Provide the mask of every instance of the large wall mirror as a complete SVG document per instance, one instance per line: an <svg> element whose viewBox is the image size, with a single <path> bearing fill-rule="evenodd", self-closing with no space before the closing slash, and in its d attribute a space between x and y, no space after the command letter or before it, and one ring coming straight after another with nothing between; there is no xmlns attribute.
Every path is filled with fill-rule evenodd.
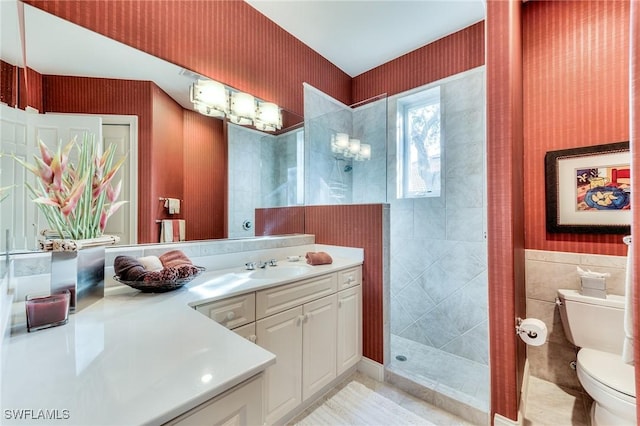
<svg viewBox="0 0 640 426"><path fill-rule="evenodd" d="M1 6L2 33L0 59L6 64L34 70L44 79L24 82L16 77L15 86L26 85L27 93L20 86L15 91L30 101L41 101L39 114L8 112L14 105L3 106L1 121L4 129L14 128L13 122L22 120L31 127L39 116L33 135L25 130L25 137L32 142L42 137L48 143L67 138L42 117L71 113L76 116L86 114L97 117L101 139L110 140L125 137L129 139L123 147L131 163L125 168L129 192L122 197L131 201L113 222L126 226L124 232L134 237L122 239L126 243L158 243L160 220L173 218L166 215L160 198L177 196L184 199L183 211L187 216L187 239L253 237L253 212L254 208L299 205L304 203L303 183L304 141L303 116L283 110L283 128L276 132L262 132L253 128L223 123L218 119L203 116L195 117L188 89L200 76L186 69L135 49L17 1L2 1ZM172 134L182 140L185 162L198 149L187 146L196 136L206 142L210 137L225 145L224 155L211 160L212 173L223 171L225 176L214 182L227 188L212 188L210 182L199 185L188 182L198 168L185 165L177 177L170 174L172 150L181 149L171 145ZM10 241L12 250L30 249L33 229L43 227L33 206L21 191L13 191L2 203L1 228L15 228L14 222L26 230ZM194 206L193 200L217 198L216 207L225 204L224 216L216 221L227 228L197 232L210 218L197 218L194 209L211 216L211 208ZM6 155L2 158L1 187L20 185L27 178ZM97 113L96 100L100 97L120 105L119 114ZM76 92L73 107L63 108L57 98L67 97L71 81ZM95 125L72 122L65 135L79 134ZM137 82L153 83L151 105L142 107L145 86ZM2 152L15 153L15 141L6 142L3 130ZM149 143L166 150L162 162L154 158L157 150L147 148ZM168 125L167 114L180 116L178 128ZM28 158L35 152L26 149L17 153ZM21 41L20 28L24 28L24 45ZM98 84L102 85L98 94L92 92ZM3 231L2 250L7 247Z"/></svg>

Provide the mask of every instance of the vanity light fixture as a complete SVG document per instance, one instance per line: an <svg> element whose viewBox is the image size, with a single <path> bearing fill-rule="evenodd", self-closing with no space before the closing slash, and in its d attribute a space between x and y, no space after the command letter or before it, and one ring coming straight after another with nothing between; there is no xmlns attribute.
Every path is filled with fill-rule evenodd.
<svg viewBox="0 0 640 426"><path fill-rule="evenodd" d="M274 131L282 128L282 117L279 108L276 104L268 102L260 102L259 100L254 123L255 127L264 131Z"/></svg>
<svg viewBox="0 0 640 426"><path fill-rule="evenodd" d="M345 133L337 133L334 135L332 135L332 152L337 153L344 153L348 149L349 145L349 135Z"/></svg>
<svg viewBox="0 0 640 426"><path fill-rule="evenodd" d="M256 115L256 103L255 99L252 95L242 92L232 92L230 106L230 110L228 117L231 122L242 125L252 125Z"/></svg>
<svg viewBox="0 0 640 426"><path fill-rule="evenodd" d="M350 138L348 134L344 133L336 133L331 135L331 148L332 152L345 158L352 158L356 161L363 161L370 160L371 156L371 145L361 143L360 139Z"/></svg>
<svg viewBox="0 0 640 426"><path fill-rule="evenodd" d="M211 80L199 80L190 87L190 99L197 111L205 115L220 118L224 118L228 112L229 101L228 92L224 85L218 82Z"/></svg>
<svg viewBox="0 0 640 426"><path fill-rule="evenodd" d="M262 131L274 131L282 129L282 115L279 107L274 103L257 100L254 96L247 93L237 91L213 80L198 79L190 88L190 100L193 104L195 110L204 115L223 119L227 117L231 123L242 125L252 125Z"/></svg>
<svg viewBox="0 0 640 426"><path fill-rule="evenodd" d="M371 145L369 144L360 144L360 148L358 153L356 154L355 159L357 161L363 161L370 160L371 158Z"/></svg>

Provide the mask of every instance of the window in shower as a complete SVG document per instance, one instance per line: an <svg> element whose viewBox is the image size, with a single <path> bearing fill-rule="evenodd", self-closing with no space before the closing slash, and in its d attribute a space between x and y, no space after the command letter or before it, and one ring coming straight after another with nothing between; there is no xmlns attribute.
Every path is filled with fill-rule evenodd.
<svg viewBox="0 0 640 426"><path fill-rule="evenodd" d="M397 120L398 136L398 198L439 197L441 192L441 124L440 101L440 87L435 87L399 99Z"/></svg>

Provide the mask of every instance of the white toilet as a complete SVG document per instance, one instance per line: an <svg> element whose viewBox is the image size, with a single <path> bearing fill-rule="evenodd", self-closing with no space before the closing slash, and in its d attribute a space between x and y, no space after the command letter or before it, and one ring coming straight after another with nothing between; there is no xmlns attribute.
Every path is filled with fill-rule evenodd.
<svg viewBox="0 0 640 426"><path fill-rule="evenodd" d="M558 301L563 328L569 341L580 348L577 357L577 376L584 389L594 400L591 410L591 426L609 426L636 425L636 400L634 367L623 362L621 356L624 337L624 296L608 295L606 300L582 295L576 290L560 290L558 292Z"/></svg>

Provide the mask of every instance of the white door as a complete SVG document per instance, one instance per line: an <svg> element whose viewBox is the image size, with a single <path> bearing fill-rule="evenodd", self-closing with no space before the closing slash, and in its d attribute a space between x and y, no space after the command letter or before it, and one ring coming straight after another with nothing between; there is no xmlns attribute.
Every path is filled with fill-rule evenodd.
<svg viewBox="0 0 640 426"><path fill-rule="evenodd" d="M336 376L336 317L337 295L334 294L304 305L303 324L303 373L302 378L303 400L306 400L332 381Z"/></svg>
<svg viewBox="0 0 640 426"><path fill-rule="evenodd" d="M337 341L337 375L341 374L357 363L361 359L362 351L361 300L361 286L359 285L338 293Z"/></svg>
<svg viewBox="0 0 640 426"><path fill-rule="evenodd" d="M130 170L130 125L103 124L102 129L103 141L105 149L113 143L116 147L116 153L114 162L126 155L126 159L113 180L114 187L122 179L122 188L118 200L123 200L127 201L132 200L131 188L129 184L130 180L129 170ZM109 218L104 233L106 234L119 236L120 240L119 244L127 245L133 243L130 239L132 223L130 221L130 217L131 201L120 207L118 211Z"/></svg>
<svg viewBox="0 0 640 426"><path fill-rule="evenodd" d="M267 424L273 424L298 406L302 401L302 392L301 388L302 378L302 307L300 306L265 318L256 322L257 344L276 355L276 364L267 368L265 372L265 419Z"/></svg>
<svg viewBox="0 0 640 426"><path fill-rule="evenodd" d="M85 133L94 134L96 141L102 141L102 121L100 117L70 115L25 113L2 105L1 116L2 150L3 154L12 154L33 164L33 155L40 156L38 140L42 140L50 149L55 150L60 143L65 144L75 136L81 141ZM37 236L40 231L49 227L46 220L31 200L31 195L25 185L26 181L34 185L37 179L9 157L2 157L2 186L14 185L8 197L2 204L2 228L11 230L10 240L13 250L37 249Z"/></svg>

